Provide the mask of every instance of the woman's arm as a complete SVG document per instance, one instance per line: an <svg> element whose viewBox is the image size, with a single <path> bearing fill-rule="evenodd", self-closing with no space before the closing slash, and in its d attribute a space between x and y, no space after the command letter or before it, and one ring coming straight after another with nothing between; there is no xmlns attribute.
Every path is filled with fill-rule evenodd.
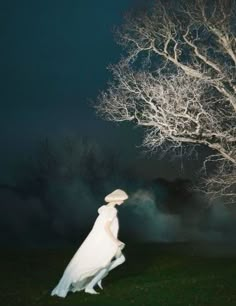
<svg viewBox="0 0 236 306"><path fill-rule="evenodd" d="M107 221L105 225L105 230L109 236L114 242L115 243L119 246L122 244L124 243L122 242L115 237L112 232L110 228L111 223L112 223L111 221Z"/></svg>

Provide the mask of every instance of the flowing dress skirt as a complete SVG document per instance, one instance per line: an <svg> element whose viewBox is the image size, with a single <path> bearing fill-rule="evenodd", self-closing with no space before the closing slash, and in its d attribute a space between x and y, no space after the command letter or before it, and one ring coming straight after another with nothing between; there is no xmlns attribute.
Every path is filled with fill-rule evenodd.
<svg viewBox="0 0 236 306"><path fill-rule="evenodd" d="M103 205L98 210L99 214L92 229L86 238L72 258L65 270L57 286L52 291L51 295L56 295L61 297L65 297L69 291L75 292L76 291L82 291L95 275L102 269L109 266L112 259L119 252L119 248L115 242L113 241L105 230L105 225L107 221L111 221L111 230L114 236L117 238L119 227L116 208Z"/></svg>

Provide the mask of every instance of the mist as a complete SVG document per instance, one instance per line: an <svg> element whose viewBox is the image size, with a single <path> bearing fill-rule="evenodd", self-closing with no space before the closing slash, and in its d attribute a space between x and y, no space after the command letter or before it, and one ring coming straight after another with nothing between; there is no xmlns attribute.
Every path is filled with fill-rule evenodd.
<svg viewBox="0 0 236 306"><path fill-rule="evenodd" d="M104 197L109 193L118 188L124 189L130 197L124 204L117 208L120 225L120 237L125 241L148 242L223 242L236 243L236 233L235 216L231 210L219 201L208 207L207 202L198 195L188 189L189 181L181 179L170 181L160 178L153 180L148 180L136 177L135 168L133 174L129 163L122 162L111 152L100 148L97 144L73 139L67 140L63 143L54 145L45 142L33 160L27 163L23 163L23 169L18 174L14 184L0 184L0 242L2 246L45 247L51 247L69 245L79 245L92 227L97 215L98 208L104 204Z"/></svg>
<svg viewBox="0 0 236 306"><path fill-rule="evenodd" d="M182 214L163 212L161 208L166 202L166 198L162 199L158 199L158 193L157 195L145 190L139 190L133 194L132 194L126 205L124 217L130 219L130 222L126 224L124 220L124 227L140 240L152 242L198 242L202 241L219 242L232 242L236 243L236 232L235 217L230 209L225 206L223 202L217 201L209 207L204 209L200 203L200 199L195 195L195 208L187 211L183 211ZM160 191L162 189L160 185Z"/></svg>

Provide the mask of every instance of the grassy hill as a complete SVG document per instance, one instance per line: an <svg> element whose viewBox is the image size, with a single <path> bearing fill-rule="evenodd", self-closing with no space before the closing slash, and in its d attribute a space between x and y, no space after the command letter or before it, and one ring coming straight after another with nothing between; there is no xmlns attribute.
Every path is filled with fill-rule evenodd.
<svg viewBox="0 0 236 306"><path fill-rule="evenodd" d="M67 264L77 249L57 249L9 250L1 249L0 261L1 280L0 285L0 305L12 306L55 305L71 305L75 306L84 305L88 306L99 305L115 306L120 305L131 305L144 306L148 305L159 306L173 305L190 306L203 306L210 305L219 306L236 305L236 256L229 245L226 253L224 253L226 246L220 245L195 245L179 243L181 244L127 244L124 253L127 261L121 266L111 272L103 281L103 291L98 288L100 295L90 295L83 292L71 293L64 299L57 297L51 297L50 293L59 280Z"/></svg>

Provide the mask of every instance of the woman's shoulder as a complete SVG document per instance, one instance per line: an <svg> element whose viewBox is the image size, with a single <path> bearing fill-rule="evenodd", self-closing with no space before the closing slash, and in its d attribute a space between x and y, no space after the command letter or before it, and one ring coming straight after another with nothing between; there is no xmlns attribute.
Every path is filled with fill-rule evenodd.
<svg viewBox="0 0 236 306"><path fill-rule="evenodd" d="M110 212L117 212L117 209L115 207L106 205L102 205L98 210L98 212L99 214L105 211Z"/></svg>
<svg viewBox="0 0 236 306"><path fill-rule="evenodd" d="M102 206L98 208L98 212L99 214L106 209L105 205L102 205Z"/></svg>

